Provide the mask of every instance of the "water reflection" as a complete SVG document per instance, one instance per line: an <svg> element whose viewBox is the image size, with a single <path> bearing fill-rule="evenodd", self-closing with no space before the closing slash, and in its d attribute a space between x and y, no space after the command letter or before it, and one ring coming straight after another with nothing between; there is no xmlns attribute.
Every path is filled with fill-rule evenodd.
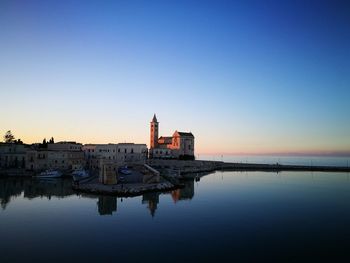
<svg viewBox="0 0 350 263"><path fill-rule="evenodd" d="M117 198L114 196L100 196L99 195L97 204L98 206L98 213L101 215L112 215L114 211L115 213L117 210Z"/></svg>
<svg viewBox="0 0 350 263"><path fill-rule="evenodd" d="M159 197L160 193L156 192L152 193L147 193L142 196L142 204L148 204L147 207L149 210L152 217L154 217L155 213L156 210L159 202Z"/></svg>
<svg viewBox="0 0 350 263"><path fill-rule="evenodd" d="M194 196L194 180L187 180L185 183L185 184L184 188L178 189L171 192L171 194L172 198L175 203L181 200L189 200L193 198Z"/></svg>
<svg viewBox="0 0 350 263"><path fill-rule="evenodd" d="M100 216L116 214L118 199L122 202L122 198L118 198L115 196L102 195L80 194L73 190L71 186L71 179L44 179L40 180L33 178L7 178L5 179L0 179L0 201L1 207L4 211L11 201L13 199L22 195L25 199L33 199L38 197L50 199L54 197L64 198L69 196L78 195L84 198L92 198L97 199L97 210ZM194 195L194 180L185 180L183 188L167 192L153 192L142 194L142 204L146 204L151 216L154 217L158 207L160 194L169 195L171 196L175 203L181 200L185 200L192 199Z"/></svg>
<svg viewBox="0 0 350 263"><path fill-rule="evenodd" d="M70 180L40 181L29 179L0 179L0 200L4 210L0 210L1 262L24 262L29 259L35 263L54 257L59 262L67 261L102 262L114 259L124 262L138 262L165 259L170 262L181 262L186 254L186 261L195 262L231 261L236 262L285 262L294 257L296 262L304 261L310 257L310 262L320 261L328 256L330 262L345 262L349 260L339 260L343 254L348 258L348 245L350 241L350 179L348 173L270 172L216 172L200 178L200 182L186 181L183 189L161 193L147 193L141 196L126 198L75 193L70 186Z"/></svg>
<svg viewBox="0 0 350 263"><path fill-rule="evenodd" d="M66 197L75 194L75 193L71 187L71 180L63 180L57 179L55 180L51 179L45 180L41 180L29 178L9 178L7 179L0 179L0 201L2 209L5 209L13 197L19 196L23 194L23 197L30 199L38 197L46 197L49 199L54 196L57 197Z"/></svg>

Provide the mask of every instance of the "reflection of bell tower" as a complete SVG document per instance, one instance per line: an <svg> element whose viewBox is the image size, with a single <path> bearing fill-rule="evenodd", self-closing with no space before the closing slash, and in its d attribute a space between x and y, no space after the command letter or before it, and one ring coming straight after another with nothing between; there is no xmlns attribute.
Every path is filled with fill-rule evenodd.
<svg viewBox="0 0 350 263"><path fill-rule="evenodd" d="M154 115L151 123L150 132L150 147L151 149L159 147L158 146L158 124L159 124L157 120L155 113Z"/></svg>
<svg viewBox="0 0 350 263"><path fill-rule="evenodd" d="M149 209L152 217L154 217L156 209L159 202L159 193L145 193L142 198L142 204L148 204L147 208Z"/></svg>

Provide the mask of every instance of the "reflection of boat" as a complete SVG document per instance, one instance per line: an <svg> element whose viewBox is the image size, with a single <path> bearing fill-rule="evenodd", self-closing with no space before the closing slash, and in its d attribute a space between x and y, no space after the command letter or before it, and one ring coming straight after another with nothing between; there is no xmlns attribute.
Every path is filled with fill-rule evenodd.
<svg viewBox="0 0 350 263"><path fill-rule="evenodd" d="M47 170L42 172L38 175L36 176L39 178L55 178L63 176L61 175L63 174L59 171L55 170Z"/></svg>
<svg viewBox="0 0 350 263"><path fill-rule="evenodd" d="M118 172L124 174L124 175L128 175L132 173L131 172L127 167L128 166L123 166L125 167L120 167L118 170Z"/></svg>
<svg viewBox="0 0 350 263"><path fill-rule="evenodd" d="M89 176L89 173L85 170L76 170L72 172L73 181L74 179L75 181L80 179L85 178Z"/></svg>

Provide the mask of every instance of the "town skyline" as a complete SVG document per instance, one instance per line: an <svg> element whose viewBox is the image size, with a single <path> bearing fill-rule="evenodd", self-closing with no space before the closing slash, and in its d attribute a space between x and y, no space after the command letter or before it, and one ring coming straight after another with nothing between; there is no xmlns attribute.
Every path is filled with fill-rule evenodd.
<svg viewBox="0 0 350 263"><path fill-rule="evenodd" d="M0 132L4 134L8 129L25 143L33 143L54 137L56 141L76 141L84 144L132 142L149 144L149 122L155 112L160 119L160 134L170 136L176 130L191 132L196 136L195 154L274 154L350 156L349 88L350 78L349 69L350 23L346 1L251 1L247 2L231 1L142 2L118 1L113 2L67 1L52 2L42 1L1 1L0 6L0 58L0 90L4 98L1 104Z"/></svg>
<svg viewBox="0 0 350 263"><path fill-rule="evenodd" d="M327 156L342 157L346 157L350 156L350 151L312 151L292 151L276 152L272 151L256 152L238 151L228 152L199 152L195 151L195 156L204 155L248 155L285 156ZM58 136L58 140L55 139L55 142L74 142L79 143L83 145L106 144L121 144L125 143L130 144L128 143L145 144L150 149L149 137L147 141L131 141L133 140L127 141L121 141L117 139L112 141L103 141L95 140L86 142L79 139L71 139ZM44 137L42 139L38 139L33 141L26 141L19 137L15 136L11 130L6 131L11 133L14 137L14 141L18 140L22 143L27 144L41 144L45 141L49 143L54 141L54 136ZM3 136L3 142L5 137ZM170 135L170 133L166 135Z"/></svg>

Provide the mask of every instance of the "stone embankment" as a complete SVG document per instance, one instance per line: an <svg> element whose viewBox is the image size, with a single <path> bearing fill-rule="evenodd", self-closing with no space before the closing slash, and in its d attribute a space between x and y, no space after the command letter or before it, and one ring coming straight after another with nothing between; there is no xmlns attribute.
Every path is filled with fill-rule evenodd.
<svg viewBox="0 0 350 263"><path fill-rule="evenodd" d="M309 171L340 172L350 172L350 167L320 166L310 166L294 165L268 164L237 163L229 163L217 161L204 161L198 160L192 161L172 160L168 160L152 159L148 160L148 164L156 169L160 171L172 171L171 174L178 174L178 177L184 177L182 178L190 177L190 178L194 177L193 174L200 173L206 173L215 171L219 170L228 171L296 171Z"/></svg>
<svg viewBox="0 0 350 263"><path fill-rule="evenodd" d="M161 191L167 191L172 190L178 188L169 182L165 182L152 184L125 184L109 185L105 185L100 183L95 180L91 182L80 184L73 184L73 189L79 191L94 194L104 194L122 196L135 196L143 194L148 192Z"/></svg>
<svg viewBox="0 0 350 263"><path fill-rule="evenodd" d="M220 169L224 170L251 171L301 171L324 172L350 172L350 168L348 167L332 166L317 166L295 165L284 165L276 163L277 164L260 164L238 163L222 163L222 165L218 167L218 171Z"/></svg>
<svg viewBox="0 0 350 263"><path fill-rule="evenodd" d="M75 190L92 194L102 194L122 196L135 196L143 194L147 192L151 192L168 191L179 188L184 186L176 181L174 181L161 179L160 172L152 167L146 164L142 166L133 165L133 174L137 171L143 173L143 179L136 182L131 182L134 180L127 180L127 182L123 181L122 183L108 185L100 183L97 175L78 181L73 182L72 186Z"/></svg>

